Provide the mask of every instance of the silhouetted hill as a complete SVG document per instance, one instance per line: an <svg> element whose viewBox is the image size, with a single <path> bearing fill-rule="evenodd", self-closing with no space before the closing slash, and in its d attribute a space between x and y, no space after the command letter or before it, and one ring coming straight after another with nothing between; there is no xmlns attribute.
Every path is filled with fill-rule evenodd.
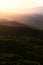
<svg viewBox="0 0 43 65"><path fill-rule="evenodd" d="M10 36L29 36L38 37L42 38L43 36L43 30L39 30L35 28L35 24L37 23L35 23L36 21L33 20L32 22L34 22L34 27L33 26L29 26L28 24L28 26L25 24L20 23L15 21L7 21L6 23L6 20L3 22L4 21L0 22L0 35L8 36L12 35ZM41 20L37 19L35 20L39 20L39 21ZM42 19L43 19L42 17L41 21ZM38 21L37 22L39 24ZM39 17L40 17L40 16L39 15ZM34 17L34 19L35 19L35 18ZM27 22L28 22L28 21L27 20ZM40 23L40 25L41 25L41 24ZM42 22L43 22L43 21L42 21Z"/></svg>
<svg viewBox="0 0 43 65"><path fill-rule="evenodd" d="M36 65L34 64L39 65L37 64L41 65L40 64L42 65L43 63L43 30L39 30L25 25L14 21L11 21L7 22L1 22L0 25L0 64L2 65L6 64L4 65L8 64L6 65L14 65L14 64L18 65L19 64L20 65L22 62L22 65ZM7 25L7 23L8 23L8 24ZM15 27L15 25L16 25L16 26Z"/></svg>
<svg viewBox="0 0 43 65"><path fill-rule="evenodd" d="M28 36L32 37L43 38L43 30L38 30L34 28L32 28L28 26L17 26L19 27L15 26L12 26L0 25L0 36Z"/></svg>
<svg viewBox="0 0 43 65"><path fill-rule="evenodd" d="M10 21L2 19L2 21L0 18L0 25L11 26L18 26L16 27L21 26L25 26L25 25L15 21Z"/></svg>

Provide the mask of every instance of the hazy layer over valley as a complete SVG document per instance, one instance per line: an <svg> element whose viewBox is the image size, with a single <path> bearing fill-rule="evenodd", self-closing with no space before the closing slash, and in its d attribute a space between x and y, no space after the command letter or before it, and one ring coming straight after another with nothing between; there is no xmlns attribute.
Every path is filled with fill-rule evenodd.
<svg viewBox="0 0 43 65"><path fill-rule="evenodd" d="M32 27L34 27L41 30L42 29L43 30L43 7L35 7L35 8L26 9L23 11L23 13L20 14L18 14L17 13L15 14L14 13L13 14L11 13L11 14L4 14L4 13L3 14L1 13L1 17L0 17L0 24L3 24L4 25L4 24L7 24L7 25L13 25L14 26L14 24L13 24L15 20L16 21L27 25ZM9 23L10 21L13 21L13 22ZM5 22L5 23L2 23ZM9 20L11 20L9 21ZM5 20L4 20L5 19ZM9 22L8 21L9 21ZM8 22L8 23L7 23ZM16 25L16 24L15 24Z"/></svg>

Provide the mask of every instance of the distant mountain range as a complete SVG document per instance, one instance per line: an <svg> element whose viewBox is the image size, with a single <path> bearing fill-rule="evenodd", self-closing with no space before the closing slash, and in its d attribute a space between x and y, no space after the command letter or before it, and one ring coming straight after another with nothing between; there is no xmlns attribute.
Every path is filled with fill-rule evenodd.
<svg viewBox="0 0 43 65"><path fill-rule="evenodd" d="M30 16L28 15L24 16L24 19L21 19L23 23L29 26L34 27L41 30L42 29L43 31L43 14L35 14Z"/></svg>
<svg viewBox="0 0 43 65"><path fill-rule="evenodd" d="M15 21L9 21L5 19L0 19L0 25L9 26L13 26L20 27L25 26L25 25L19 22Z"/></svg>
<svg viewBox="0 0 43 65"><path fill-rule="evenodd" d="M43 30L43 5L42 7L38 7L30 9L25 10L24 14L25 13L26 14L21 15L20 19L17 21L21 21L22 23L32 27L34 27L38 29Z"/></svg>

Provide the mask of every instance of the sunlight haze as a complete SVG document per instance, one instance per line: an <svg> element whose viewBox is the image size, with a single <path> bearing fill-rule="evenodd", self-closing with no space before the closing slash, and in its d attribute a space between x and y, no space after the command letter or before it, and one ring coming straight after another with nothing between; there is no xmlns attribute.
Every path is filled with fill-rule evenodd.
<svg viewBox="0 0 43 65"><path fill-rule="evenodd" d="M12 13L10 12L14 13L12 12L17 13L23 12L24 9L35 8L33 7L43 6L43 0L0 0L0 12L7 12L10 13L8 12Z"/></svg>

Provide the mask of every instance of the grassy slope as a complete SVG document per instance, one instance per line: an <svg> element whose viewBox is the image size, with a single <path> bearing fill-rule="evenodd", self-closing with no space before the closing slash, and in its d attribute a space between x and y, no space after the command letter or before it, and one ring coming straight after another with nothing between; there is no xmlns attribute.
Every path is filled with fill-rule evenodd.
<svg viewBox="0 0 43 65"><path fill-rule="evenodd" d="M16 62L17 64L16 65L18 65L19 62L19 65L20 65L20 63L22 63L21 65L25 64L24 65L33 65L28 63L28 62L31 62L32 63L33 62L34 65L35 65L34 62L36 63L36 65L39 64L39 65L43 63L43 31L40 31L40 30L35 30L36 29L28 28L28 27L8 27L8 26L0 26L0 53L2 58L3 57L4 58L5 55L6 55L6 52L8 56L7 57L9 57L9 55L8 54L10 53L10 56L11 54L15 54L20 56L23 57L21 60L23 60L23 58L24 58L24 61L21 62L20 60L18 62ZM4 54L4 56L2 56ZM13 56L11 57L12 58ZM24 62L24 61L26 61ZM15 56L15 55L14 56ZM19 58L18 58L19 59ZM9 60L10 61L10 60ZM23 63L22 62L23 62ZM27 63L27 64L26 64Z"/></svg>

